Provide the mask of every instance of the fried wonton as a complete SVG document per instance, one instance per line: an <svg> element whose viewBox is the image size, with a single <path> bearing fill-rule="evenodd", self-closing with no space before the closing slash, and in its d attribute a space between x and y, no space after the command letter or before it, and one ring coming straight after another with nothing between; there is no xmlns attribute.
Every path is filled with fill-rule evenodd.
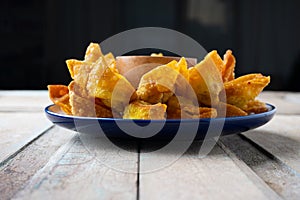
<svg viewBox="0 0 300 200"><path fill-rule="evenodd" d="M245 112L247 112L249 114L256 113L254 114L261 113L268 111L268 108L267 108L265 103L258 100L252 100L254 101L249 101L245 107L244 108Z"/></svg>
<svg viewBox="0 0 300 200"><path fill-rule="evenodd" d="M217 51L212 51L205 56L204 60L199 63L193 67L189 69L189 82L196 94L199 102L199 104L210 106L219 103L219 95L223 88L223 83L221 73L223 62L216 52Z"/></svg>
<svg viewBox="0 0 300 200"><path fill-rule="evenodd" d="M126 106L123 117L125 119L165 119L166 114L166 110L167 106L164 104L159 103L155 104L150 104L146 102L140 101L135 101Z"/></svg>
<svg viewBox="0 0 300 200"><path fill-rule="evenodd" d="M248 108L248 103L254 101L255 99L262 90L268 85L270 81L270 77L262 76L264 75L257 73L259 74L250 74L242 76L228 82L224 83L224 85L226 93L227 103L238 107L242 109L243 110L247 110Z"/></svg>
<svg viewBox="0 0 300 200"><path fill-rule="evenodd" d="M67 86L63 85L48 85L48 88L49 96L52 102L60 107L62 111L63 111L67 114L72 114L70 102L69 104L69 91Z"/></svg>
<svg viewBox="0 0 300 200"><path fill-rule="evenodd" d="M74 115L78 116L95 117L100 117L104 118L113 117L112 110L104 105L101 101L101 100L91 97L84 97L77 93L76 92L76 84L73 80L69 85L70 102L72 109L73 116Z"/></svg>
<svg viewBox="0 0 300 200"><path fill-rule="evenodd" d="M117 72L117 70L115 67L115 61L114 56L110 53L107 54L103 56L99 45L94 43L91 43L88 47L85 54L85 59L82 61L74 59L68 59L66 62L67 65L71 76L78 85L79 85L85 90L88 80L89 75L93 67L93 64L100 59L105 60L105 65L107 65L112 71Z"/></svg>
<svg viewBox="0 0 300 200"><path fill-rule="evenodd" d="M119 74L116 68L116 62L114 56L110 53L103 55L100 48L99 44L91 43L86 50L85 59L81 61L74 59L67 60L66 62L72 78L74 79L74 85L77 87L73 87L73 93L81 97L86 99L93 100L97 99L101 101L105 107L112 109L117 113L120 114L124 111L125 105L136 98L135 90L132 86L123 76ZM100 117L105 117L109 114L104 114ZM71 98L70 101L74 101L75 98ZM96 109L92 105L92 110ZM98 113L102 110L98 105L100 111L96 113Z"/></svg>
<svg viewBox="0 0 300 200"><path fill-rule="evenodd" d="M188 97L192 99L195 95L193 95L190 93L194 91L193 90L190 85L189 82L189 73L186 60L183 56L178 62L175 69L178 73L177 78L175 84L175 92L176 96L184 96ZM195 99L191 100L193 101L197 100Z"/></svg>
<svg viewBox="0 0 300 200"><path fill-rule="evenodd" d="M143 101L154 104L157 103L162 103L167 102L168 98L172 96L175 89L175 85L178 74L177 67L177 61L174 60L169 63L168 64L159 66L144 74L141 79L138 87L137 92L138 98L142 100Z"/></svg>
<svg viewBox="0 0 300 200"><path fill-rule="evenodd" d="M91 63L92 63L98 60L101 56L102 55L101 50L99 44L94 43L90 43L85 53L85 57L83 61L82 61L75 59L70 59L66 60L66 63L71 76L74 80L75 73L76 74L80 73L80 68L83 68L87 70L86 68L90 68ZM89 67L82 67L83 63L84 64ZM77 69L74 68L76 67Z"/></svg>
<svg viewBox="0 0 300 200"><path fill-rule="evenodd" d="M88 62L94 62L98 60L102 55L102 54L99 44L95 43L90 43L86 50L86 51L85 55L84 60Z"/></svg>
<svg viewBox="0 0 300 200"><path fill-rule="evenodd" d="M235 57L233 55L231 50L227 50L225 54L224 53L223 62L224 64L222 70L222 78L224 83L233 80L235 78L235 74L234 72L236 61Z"/></svg>
<svg viewBox="0 0 300 200"><path fill-rule="evenodd" d="M241 109L233 105L226 103L220 102L218 105L218 117L229 117L244 116L248 115L248 113Z"/></svg>
<svg viewBox="0 0 300 200"><path fill-rule="evenodd" d="M92 69L89 75L86 87L89 95L98 98L100 98L107 107L112 107L118 112L123 112L124 108L127 103L136 99L135 90L132 85L128 82L126 78L121 75L104 64L104 58L99 58L96 63L93 64ZM115 62L112 62L111 65L115 65ZM116 67L112 67L113 69Z"/></svg>
<svg viewBox="0 0 300 200"><path fill-rule="evenodd" d="M177 96L177 97L174 95L168 100L167 105L167 118L171 119L190 118L214 118L218 115L216 109L212 108L204 107L199 107L195 105L192 101L184 97Z"/></svg>

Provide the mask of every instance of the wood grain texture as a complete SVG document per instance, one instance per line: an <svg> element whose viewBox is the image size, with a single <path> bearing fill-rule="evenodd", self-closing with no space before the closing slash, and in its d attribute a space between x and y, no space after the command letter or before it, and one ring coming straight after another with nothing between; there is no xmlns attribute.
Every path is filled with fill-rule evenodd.
<svg viewBox="0 0 300 200"><path fill-rule="evenodd" d="M48 92L46 91L1 91L0 89L0 112L43 112L44 109L47 105L52 104L48 97Z"/></svg>
<svg viewBox="0 0 300 200"><path fill-rule="evenodd" d="M0 152L0 164L18 151L23 147L41 134L52 126L52 123L48 121L43 113L10 113L0 112L0 147L1 151Z"/></svg>
<svg viewBox="0 0 300 200"><path fill-rule="evenodd" d="M252 141L266 150L276 158L281 161L294 170L299 176L300 174L300 116L296 115L284 116L280 115L276 115L271 121L262 127L258 128L254 130L243 133L244 136L248 138Z"/></svg>
<svg viewBox="0 0 300 200"><path fill-rule="evenodd" d="M223 137L218 142L222 147L227 154L234 160L240 160L244 162L238 162L250 167L256 175L263 179L263 181L267 184L282 197L285 199L295 200L300 199L300 177L292 170L287 166L281 162L274 158L268 154L266 154L238 135L233 135L229 136ZM251 175L247 177L254 177ZM244 167L239 167L242 169Z"/></svg>
<svg viewBox="0 0 300 200"><path fill-rule="evenodd" d="M43 111L44 107L50 104L47 91L0 91L0 161L2 165L0 169L0 199L143 199L281 199L299 199L300 183L300 105L300 93L272 92L264 92L259 96L261 100L275 105L278 110L274 118L263 127L244 133L240 136L234 135L222 138L207 157L200 158L198 154L200 143L196 141L189 150L174 163L154 172L148 173L141 173L146 169L156 166L174 155L174 152L153 154L155 159L150 162L146 162L148 152L156 148L158 143L149 142L140 146L141 155L138 154L139 148L136 142L114 140L110 142L97 138L75 134L67 130L56 127L49 129L52 125L44 116ZM115 149L114 144L120 147Z"/></svg>
<svg viewBox="0 0 300 200"><path fill-rule="evenodd" d="M69 142L63 146L52 156L47 165L38 172L35 175L29 182L27 186L14 197L14 199L136 199L137 189L137 174L118 171L106 166L106 160L118 162L122 169L126 168L130 171L135 170L137 173L137 162L138 158L136 153L132 154L127 152L118 151L113 151L108 147L110 146L100 142L94 142L99 144L97 152L102 156L95 158L95 155L88 151L89 147L85 147L77 135ZM135 151L135 144L131 145L128 141L126 145L128 150ZM102 158L104 160L98 160Z"/></svg>
<svg viewBox="0 0 300 200"><path fill-rule="evenodd" d="M39 170L46 164L51 156L57 151L60 146L64 144L72 138L75 134L74 132L63 129L55 127L48 131L41 137L36 140L13 158L14 159L9 160L5 165L0 168L0 200L9 199L25 186L27 181Z"/></svg>
<svg viewBox="0 0 300 200"><path fill-rule="evenodd" d="M200 142L195 142L190 150L185 154L181 158L171 165L152 173L140 174L140 199L280 199L278 195L267 186L266 184L262 183L258 177L254 176L250 179L246 173L244 173L245 169L241 170L235 163L219 146L215 146L208 156L199 159L198 153ZM149 167L143 165L143 154L141 154L140 163L141 172L144 167ZM163 159L169 155L157 155L158 158ZM142 146L141 153L144 151ZM251 171L249 167L247 170Z"/></svg>
<svg viewBox="0 0 300 200"><path fill-rule="evenodd" d="M259 95L258 99L262 100L264 102L270 103L276 106L277 110L277 114L300 114L300 93L284 92L280 92L264 91Z"/></svg>

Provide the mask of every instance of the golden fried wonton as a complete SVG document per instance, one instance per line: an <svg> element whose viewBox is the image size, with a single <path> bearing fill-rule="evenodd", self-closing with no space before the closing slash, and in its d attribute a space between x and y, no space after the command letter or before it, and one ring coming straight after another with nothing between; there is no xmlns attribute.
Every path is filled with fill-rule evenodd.
<svg viewBox="0 0 300 200"><path fill-rule="evenodd" d="M100 98L107 107L112 107L112 103L114 108L118 112L123 112L125 105L136 98L135 91L132 85L128 82L126 78L114 71L109 67L105 66L102 58L99 58L96 63L93 64L91 72L89 74L88 81L86 87L89 95L98 98ZM112 65L115 65L115 62L112 62ZM111 67L114 68L116 67Z"/></svg>
<svg viewBox="0 0 300 200"><path fill-rule="evenodd" d="M157 103L165 103L168 99L168 98L172 96L175 89L175 85L177 78L178 74L177 67L177 63L175 60L168 63L169 64L159 66L144 74L141 79L138 87L137 92L138 98L142 100L143 101L154 104Z"/></svg>
<svg viewBox="0 0 300 200"><path fill-rule="evenodd" d="M222 78L224 83L233 80L235 78L235 74L234 72L236 61L235 57L232 55L232 51L228 49L224 55L224 65L222 71Z"/></svg>
<svg viewBox="0 0 300 200"><path fill-rule="evenodd" d="M72 78L74 79L74 84L72 92L71 104L77 105L84 100L88 100L87 104L92 110L83 109L86 110L89 116L96 110L97 115L98 117L100 112L104 114L99 117L104 117L111 116L111 107L115 107L113 109L119 116L124 111L125 105L136 98L135 90L132 86L123 76L118 73L114 56L110 53L103 55L99 45L92 42L87 49L86 52L84 61L72 59L66 61L69 70ZM95 99L102 102L103 105L97 105L95 108ZM77 115L83 116L85 114L76 109L75 110ZM109 112L105 111L109 108Z"/></svg>
<svg viewBox="0 0 300 200"><path fill-rule="evenodd" d="M189 82L196 94L200 105L213 105L219 103L219 94L223 89L223 83L221 73L223 62L221 58L217 55L216 51L211 51L213 52L208 53L202 61L193 67L189 69Z"/></svg>
<svg viewBox="0 0 300 200"><path fill-rule="evenodd" d="M155 104L151 104L141 101L135 101L126 106L123 117L125 119L165 119L166 111L166 107L168 107L164 104L159 103Z"/></svg>
<svg viewBox="0 0 300 200"><path fill-rule="evenodd" d="M204 107L199 107L195 105L194 105L192 101L184 97L177 96L177 97L173 95L168 101L167 104L167 118L171 119L186 118L184 119L191 118L214 118L218 115L216 109L212 108Z"/></svg>
<svg viewBox="0 0 300 200"><path fill-rule="evenodd" d="M228 82L224 83L224 85L226 93L227 103L238 107L242 109L243 110L247 110L247 104L250 102L254 101L255 99L262 90L267 86L270 81L270 77L263 76L262 74L249 74L237 78Z"/></svg>
<svg viewBox="0 0 300 200"><path fill-rule="evenodd" d="M94 117L105 117L103 118L113 117L112 110L101 103L101 101L97 99L90 97L84 97L79 95L81 94L76 93L76 84L73 80L69 85L70 103L72 107L72 111L73 115L79 116Z"/></svg>
<svg viewBox="0 0 300 200"><path fill-rule="evenodd" d="M48 85L48 88L49 96L52 102L60 107L62 111L63 111L67 114L72 114L71 110L71 106L69 102L69 91L67 86L63 85Z"/></svg>

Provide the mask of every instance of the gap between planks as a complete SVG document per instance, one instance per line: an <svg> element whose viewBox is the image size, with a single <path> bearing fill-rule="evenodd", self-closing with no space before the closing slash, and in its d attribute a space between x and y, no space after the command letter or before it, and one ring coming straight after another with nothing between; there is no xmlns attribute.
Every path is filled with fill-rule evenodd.
<svg viewBox="0 0 300 200"><path fill-rule="evenodd" d="M41 132L41 133L31 140L29 140L29 142L24 144L24 146L23 146L18 149L13 153L7 157L7 158L0 162L0 169L10 161L13 159L21 152L37 140L47 132L53 128L55 126L50 126L50 127Z"/></svg>
<svg viewBox="0 0 300 200"><path fill-rule="evenodd" d="M0 168L0 195L0 199L9 199L24 187L29 179L47 163L49 158L59 149L59 147L69 140L74 134L74 132L63 130L55 126L49 130L44 134L33 141L28 145L21 150L15 157L11 159Z"/></svg>
<svg viewBox="0 0 300 200"><path fill-rule="evenodd" d="M59 148L56 152L50 159L45 166L38 171L30 180L25 188L17 193L14 197L14 199L55 199L59 198L66 199L79 199L86 198L99 199L99 198L110 199L136 199L137 189L137 162L138 158L136 152L136 144L132 143L125 143L129 151L120 151L111 149L111 143L109 144L97 139L91 138L90 145L87 151L87 148L80 139L77 133L71 140ZM110 164L118 164L120 168L136 172L132 173L121 172L106 166ZM101 156L99 160L95 159L96 154L88 151L93 148L98 148L96 153Z"/></svg>
<svg viewBox="0 0 300 200"><path fill-rule="evenodd" d="M263 181L279 195L285 199L295 199L295 200L300 198L300 177L292 170L282 162L278 160L271 154L265 150L242 135L233 135L229 136L223 137L218 141L218 144L234 161L242 169L248 168L250 167L253 171L249 174L250 170L246 170L246 172L251 179L254 173L261 178L262 182Z"/></svg>
<svg viewBox="0 0 300 200"><path fill-rule="evenodd" d="M150 199L234 199L282 199L244 163L238 159L234 160L223 150L217 145L216 145L206 157L202 158L198 155L199 146L202 142L195 141L186 153L179 158L176 162L157 171L140 174L140 198L145 200ZM145 154L140 154L141 160L140 165L141 171L148 169L152 165L156 166L156 164L170 156L172 156L172 151L167 154L153 153L157 159L156 163L152 162L146 162L147 156L149 159L149 155ZM141 147L141 152L149 151L147 146L154 147L148 144Z"/></svg>
<svg viewBox="0 0 300 200"><path fill-rule="evenodd" d="M271 154L277 159L297 172L300 177L300 158L299 160L300 152L300 115L289 116L279 115L275 115L271 121L265 125L254 130L249 131L241 134Z"/></svg>
<svg viewBox="0 0 300 200"><path fill-rule="evenodd" d="M18 152L20 151L20 149L27 145L33 140L37 138L40 135L46 132L49 128L53 126L53 124L49 122L46 118L43 113L0 113L0 125L1 123L0 132L0 149L1 147L0 156L0 166L4 161L6 162Z"/></svg>

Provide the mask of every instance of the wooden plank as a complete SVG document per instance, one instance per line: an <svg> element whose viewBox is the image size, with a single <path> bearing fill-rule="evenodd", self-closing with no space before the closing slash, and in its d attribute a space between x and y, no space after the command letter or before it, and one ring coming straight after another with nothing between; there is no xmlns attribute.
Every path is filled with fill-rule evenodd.
<svg viewBox="0 0 300 200"><path fill-rule="evenodd" d="M202 143L195 142L190 150L174 163L171 165L152 173L140 174L140 199L224 199L279 199L281 198L253 173L251 171L246 165L243 170L218 146L215 146L208 156L201 158L198 155L199 146ZM149 150L141 148L140 163L140 168L142 172L144 168L149 168L150 163L144 161L148 155L142 153ZM172 155L172 152L164 155L154 155L159 158L158 162ZM247 177L251 172L252 178ZM249 173L245 173L245 169L249 171Z"/></svg>
<svg viewBox="0 0 300 200"><path fill-rule="evenodd" d="M82 143L78 136L75 136L71 141L60 148L51 158L45 167L35 174L35 176L29 181L27 186L14 197L14 199L136 199L137 189L137 164L138 156L135 143L129 142L123 142L123 148L127 147L127 151L116 151L111 148L111 143L107 144L104 140L98 139L100 140L95 139L89 145L97 145L88 147ZM112 162L124 170L133 171L136 173L121 172L111 168L105 164ZM96 159L94 154L93 154L86 149L92 149L97 147L97 152L100 156ZM129 153L128 151L134 151L136 153Z"/></svg>
<svg viewBox="0 0 300 200"><path fill-rule="evenodd" d="M300 177L292 170L287 166L281 162L265 154L250 143L246 140L242 138L238 135L231 135L224 137L220 138L219 143L227 154L234 160L238 160L237 164L238 163L243 163L248 166L261 178L275 191L282 197L285 199L296 200L300 199ZM244 167L239 167L242 169ZM251 175L247 177L252 177ZM238 161L242 160L243 162Z"/></svg>
<svg viewBox="0 0 300 200"><path fill-rule="evenodd" d="M43 111L43 110L47 105L51 104L51 102L48 97L48 92L46 91L0 91L0 111L3 112L8 112L23 111L30 112Z"/></svg>
<svg viewBox="0 0 300 200"><path fill-rule="evenodd" d="M49 130L42 136L36 140L22 151L16 155L13 159L9 160L5 165L0 168L0 199L10 199L20 190L25 186L27 181L39 170L47 163L49 158L57 151L60 146L64 144L72 138L75 134L75 132L60 128L56 127Z"/></svg>
<svg viewBox="0 0 300 200"><path fill-rule="evenodd" d="M300 154L300 116L298 115L282 116L284 115L276 115L271 121L262 127L242 134L255 143L260 146L271 154L276 158L288 166L293 169L300 175L300 158L299 160Z"/></svg>
<svg viewBox="0 0 300 200"><path fill-rule="evenodd" d="M0 150L1 148L0 155L0 165L11 156L17 152L23 147L41 134L52 126L52 123L47 119L43 113L8 113L0 112Z"/></svg>
<svg viewBox="0 0 300 200"><path fill-rule="evenodd" d="M289 92L280 92L264 91L259 95L258 99L262 100L262 101L270 103L276 106L277 108L277 114L300 114L300 94L299 92L295 93Z"/></svg>

